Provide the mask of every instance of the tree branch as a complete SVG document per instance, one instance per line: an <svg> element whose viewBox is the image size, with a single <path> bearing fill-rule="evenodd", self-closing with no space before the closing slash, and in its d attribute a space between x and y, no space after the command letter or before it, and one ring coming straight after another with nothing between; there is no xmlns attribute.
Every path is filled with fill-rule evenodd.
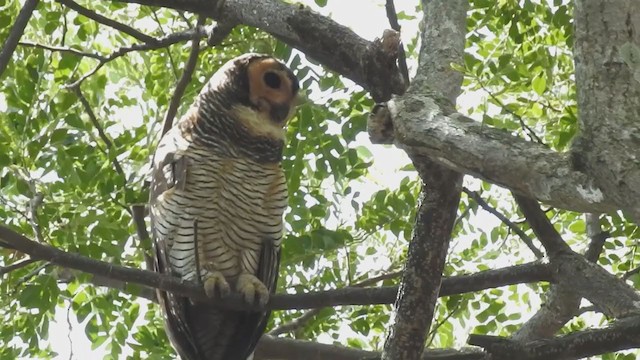
<svg viewBox="0 0 640 360"><path fill-rule="evenodd" d="M483 335L470 335L468 343L474 345L482 347L490 354L492 360L509 359L529 360L564 359L577 359L627 349L640 347L640 315L627 319L618 321L613 325L603 329L587 330L547 340L541 340L524 343L498 337Z"/></svg>
<svg viewBox="0 0 640 360"><path fill-rule="evenodd" d="M80 101L92 124L96 129L101 140L106 144L107 150L104 154L111 158L109 151L113 150L113 143L109 138L104 131L91 107L91 106L78 85L72 88L75 93ZM126 177L125 173L116 156L113 156L112 162L115 169L120 175L124 177L126 182Z"/></svg>
<svg viewBox="0 0 640 360"><path fill-rule="evenodd" d="M27 24L39 2L38 0L26 0L14 23L14 24L0 51L0 79L6 69L17 46L19 41L23 34Z"/></svg>
<svg viewBox="0 0 640 360"><path fill-rule="evenodd" d="M524 231L496 209L488 204L478 193L465 188L462 190L471 198L482 208L486 211L492 214L496 217L510 229L516 233L527 246L534 254L539 259L544 257L544 255L533 243L533 241Z"/></svg>
<svg viewBox="0 0 640 360"><path fill-rule="evenodd" d="M574 253L562 239L539 206L536 201L514 194L515 198L533 230L545 248L557 273L557 283L567 287L567 291L571 292L578 296L586 298L603 311L608 316L616 318L631 316L640 313L640 295L631 287L599 266L586 260L584 256Z"/></svg>
<svg viewBox="0 0 640 360"><path fill-rule="evenodd" d="M149 43L135 44L130 46L122 47L112 53L100 61L96 67L71 84L66 85L66 87L71 88L77 87L86 79L94 74L107 63L134 51L142 51L155 50L167 47L180 42L194 39L195 36L201 39L208 36L205 29L202 27L197 27L194 29L168 35L159 39L154 43Z"/></svg>
<svg viewBox="0 0 640 360"><path fill-rule="evenodd" d="M578 295L565 283L552 284L547 294L547 299L542 306L534 316L521 326L511 339L519 341L530 341L554 336L563 326L575 316L580 314L580 305L582 297ZM592 262L596 262L603 247L606 236L603 236L598 221L598 217L587 214L586 219L588 232L591 238L590 244L585 254L585 258Z"/></svg>
<svg viewBox="0 0 640 360"><path fill-rule="evenodd" d="M38 261L37 259L28 258L3 267L0 267L0 276L2 276L18 269L20 269Z"/></svg>
<svg viewBox="0 0 640 360"><path fill-rule="evenodd" d="M197 64L198 57L200 50L200 38L197 33L194 32L194 36L192 42L190 54L181 77L176 85L176 87L172 96L170 102L164 121L161 135L166 134L172 127L174 118L180 105L183 94L190 81ZM197 28L203 26L205 18L200 16L197 22Z"/></svg>
<svg viewBox="0 0 640 360"><path fill-rule="evenodd" d="M104 25L111 27L128 35L142 42L150 44L156 44L158 40L135 29L127 25L106 17L84 7L71 0L55 0L59 3L73 10L82 15Z"/></svg>
<svg viewBox="0 0 640 360"><path fill-rule="evenodd" d="M0 225L0 246L12 248L29 255L34 259L47 261L63 267L82 271L87 273L146 287L180 294L198 300L211 301L220 307L243 310L263 310L245 305L240 296L233 293L229 298L212 300L206 297L202 287L173 277L149 271L121 266L96 260L77 254L69 253L48 245L37 243L6 227ZM330 306L351 305L388 304L393 302L398 291L398 286L375 288L347 288L302 294L277 294L271 298L266 308L274 310L297 309L304 309ZM475 274L452 277L443 280L440 296L446 296L520 283L544 281L553 281L552 274L548 265L539 263L531 263L501 269L484 271Z"/></svg>
<svg viewBox="0 0 640 360"><path fill-rule="evenodd" d="M107 57L98 54L80 51L72 48L66 47L52 46L43 44L28 42L24 42L22 41L18 43L21 46L39 48L50 51L60 52L67 53L78 56L92 58L101 61L108 61Z"/></svg>
<svg viewBox="0 0 640 360"><path fill-rule="evenodd" d="M304 6L273 0L254 1L250 0L230 0L210 2L204 2L197 0L182 0L178 1L160 0L120 0L122 2L169 8L197 13L208 16L219 22L243 24L264 30L280 40L300 50L310 57L359 84L369 91L376 102L387 101L394 94L400 94L404 92L406 85L397 67L397 47L390 53L382 45L382 41L369 42L360 37L348 28L310 10Z"/></svg>
<svg viewBox="0 0 640 360"><path fill-rule="evenodd" d="M572 252L571 248L566 243L555 229L545 214L540 208L537 201L520 195L515 193L513 195L522 212L525 216L533 231L545 249L547 254L553 261L554 257L562 253Z"/></svg>
<svg viewBox="0 0 640 360"><path fill-rule="evenodd" d="M427 335L433 319L436 301L441 290L442 273L446 259L460 198L463 175L443 167L422 156L408 152L423 182L423 188L421 192L421 204L417 212L414 233L409 247L401 284L399 289L394 320L385 343L382 355L382 360L418 360L423 352ZM408 90L408 94L420 90L426 84L430 84L433 90L453 104L460 92L463 76L451 69L450 63L461 63L464 52L468 1L464 0L433 0L423 3L425 29L421 35L422 44L420 51L418 74Z"/></svg>
<svg viewBox="0 0 640 360"><path fill-rule="evenodd" d="M426 92L421 94L416 93L393 102L389 107L393 121L394 135L396 145L410 152L424 155L445 166L474 176L560 208L581 212L609 212L618 209L618 205L593 183L592 179L583 173L574 169L571 157L565 154L560 154L542 145L519 138L504 130L490 127L458 113L446 115L435 97Z"/></svg>
<svg viewBox="0 0 640 360"><path fill-rule="evenodd" d="M284 338L278 338L266 335L262 337L256 349L254 360L298 360L302 359L309 360L324 360L328 359L337 360L376 360L380 359L380 353L372 351L368 351L344 347L337 345L331 345L302 340L296 340ZM452 349L440 350L426 349L421 359L426 360L479 360L484 358L484 353L474 349L450 350Z"/></svg>

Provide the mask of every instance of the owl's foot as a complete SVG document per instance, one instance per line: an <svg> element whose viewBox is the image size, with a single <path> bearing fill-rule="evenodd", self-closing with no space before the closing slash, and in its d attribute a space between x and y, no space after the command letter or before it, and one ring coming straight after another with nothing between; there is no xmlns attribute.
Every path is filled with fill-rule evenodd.
<svg viewBox="0 0 640 360"><path fill-rule="evenodd" d="M253 275L249 274L241 274L238 278L236 285L236 290L241 294L245 301L249 304L256 304L263 308L267 304L269 297L269 291L266 287L258 278Z"/></svg>
<svg viewBox="0 0 640 360"><path fill-rule="evenodd" d="M222 273L217 271L216 271L205 274L203 284L206 295L210 298L215 298L217 294L221 298L223 298L230 294L230 286L224 277Z"/></svg>

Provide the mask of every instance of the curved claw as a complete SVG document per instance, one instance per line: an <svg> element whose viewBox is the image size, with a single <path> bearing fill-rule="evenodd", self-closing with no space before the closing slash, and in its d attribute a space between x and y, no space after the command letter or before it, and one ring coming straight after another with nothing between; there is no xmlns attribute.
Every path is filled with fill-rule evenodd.
<svg viewBox="0 0 640 360"><path fill-rule="evenodd" d="M231 293L230 286L222 274L222 273L215 271L204 276L204 280L203 284L206 295L210 298L214 298L218 294L222 299Z"/></svg>
<svg viewBox="0 0 640 360"><path fill-rule="evenodd" d="M269 299L269 291L265 285L256 277L250 274L241 274L238 278L236 285L236 289L243 297L245 301L249 304L256 304L263 308L266 305Z"/></svg>

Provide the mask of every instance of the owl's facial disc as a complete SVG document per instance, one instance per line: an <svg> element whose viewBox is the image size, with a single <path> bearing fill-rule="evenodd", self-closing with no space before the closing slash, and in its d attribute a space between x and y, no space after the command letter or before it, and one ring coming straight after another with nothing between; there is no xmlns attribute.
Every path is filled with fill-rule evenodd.
<svg viewBox="0 0 640 360"><path fill-rule="evenodd" d="M272 58L262 58L251 62L248 66L249 86L249 97L252 104L256 107L258 112L265 116L273 122L282 126L293 116L299 87L297 80L291 71L278 61Z"/></svg>

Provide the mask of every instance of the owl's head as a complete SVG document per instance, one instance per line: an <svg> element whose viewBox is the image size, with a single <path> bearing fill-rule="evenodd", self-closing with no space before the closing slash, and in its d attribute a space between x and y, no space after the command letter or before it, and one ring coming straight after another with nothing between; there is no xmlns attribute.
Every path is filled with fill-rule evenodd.
<svg viewBox="0 0 640 360"><path fill-rule="evenodd" d="M250 53L240 56L229 61L216 72L202 91L200 96L204 99L212 97L242 126L253 135L280 138L284 137L284 125L294 115L299 88L299 83L292 71L282 62L268 55Z"/></svg>

